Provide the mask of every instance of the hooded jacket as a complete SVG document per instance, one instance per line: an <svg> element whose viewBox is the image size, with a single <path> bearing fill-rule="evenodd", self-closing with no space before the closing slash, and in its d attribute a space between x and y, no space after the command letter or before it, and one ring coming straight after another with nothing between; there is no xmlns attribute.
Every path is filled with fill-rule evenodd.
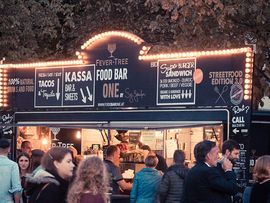
<svg viewBox="0 0 270 203"><path fill-rule="evenodd" d="M183 193L184 184L184 180L188 173L189 169L184 166L185 165L175 164L168 168L167 172L164 175L161 181L159 188L159 192L160 202L163 203L177 203L181 202L181 200Z"/></svg>
<svg viewBox="0 0 270 203"><path fill-rule="evenodd" d="M41 169L38 171L32 176L28 176L27 179L27 189L26 193L29 198L29 203L65 203L69 183L58 175L54 175L45 170Z"/></svg>

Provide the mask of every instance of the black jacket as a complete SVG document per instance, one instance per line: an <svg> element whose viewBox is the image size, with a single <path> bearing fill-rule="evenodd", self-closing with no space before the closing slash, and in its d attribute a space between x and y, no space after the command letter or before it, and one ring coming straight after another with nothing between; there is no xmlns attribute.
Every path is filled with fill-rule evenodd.
<svg viewBox="0 0 270 203"><path fill-rule="evenodd" d="M238 189L236 182L236 177L234 172L230 171L225 172L224 177L220 175L215 167L208 167L204 162L199 162L191 169L187 176L185 181L184 196L185 203L227 203L228 200L224 199L224 195L234 195L237 193Z"/></svg>
<svg viewBox="0 0 270 203"><path fill-rule="evenodd" d="M68 182L57 175L53 175L45 170L41 169L32 177L28 177L27 180L28 184L27 189L27 194L29 197L29 203L65 203L66 201L67 192L69 184Z"/></svg>
<svg viewBox="0 0 270 203"><path fill-rule="evenodd" d="M185 165L176 164L168 168L161 181L159 188L159 192L160 202L163 203L180 203L183 194L184 186L184 180L188 173L189 169L184 166Z"/></svg>
<svg viewBox="0 0 270 203"><path fill-rule="evenodd" d="M219 163L218 162L217 167L215 167L217 171L222 177L226 179L226 174L222 167L223 166ZM230 195L225 193L223 194L224 202L228 203L232 203L233 202L232 199L232 195ZM241 189L238 185L237 187L237 191L240 192L241 192Z"/></svg>
<svg viewBox="0 0 270 203"><path fill-rule="evenodd" d="M156 156L158 159L158 163L156 167L156 169L162 171L164 174L168 168L166 161L164 157L158 154L156 154Z"/></svg>

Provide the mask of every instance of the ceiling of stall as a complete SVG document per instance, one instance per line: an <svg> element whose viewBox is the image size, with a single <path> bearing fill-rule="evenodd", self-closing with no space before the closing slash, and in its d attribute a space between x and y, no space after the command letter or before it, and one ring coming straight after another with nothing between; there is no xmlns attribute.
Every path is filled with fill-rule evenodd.
<svg viewBox="0 0 270 203"><path fill-rule="evenodd" d="M221 125L223 121L194 121L190 122L186 121L145 121L136 121L128 122L130 121L108 122L51 122L47 121L49 122L20 122L16 125L19 126L46 126L50 127L71 128L75 128L96 129L125 129L130 130L135 129L133 130L139 129L137 130L148 129L169 129L173 128L190 127L195 127L209 125Z"/></svg>

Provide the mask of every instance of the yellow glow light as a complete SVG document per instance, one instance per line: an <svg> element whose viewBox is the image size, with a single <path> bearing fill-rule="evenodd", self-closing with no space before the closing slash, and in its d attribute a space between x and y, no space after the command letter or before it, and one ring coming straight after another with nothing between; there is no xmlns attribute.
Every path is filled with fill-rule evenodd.
<svg viewBox="0 0 270 203"><path fill-rule="evenodd" d="M42 141L42 145L47 145L48 144L48 140L45 138L43 138Z"/></svg>
<svg viewBox="0 0 270 203"><path fill-rule="evenodd" d="M248 95L250 92L249 90L244 90L244 94Z"/></svg>
<svg viewBox="0 0 270 203"><path fill-rule="evenodd" d="M198 52L199 51L189 52L181 52L166 54L167 53L162 54L150 55L144 55L140 57L139 56L139 60L144 60L163 59L171 59L175 58L194 57L206 56L223 55L229 55L242 53L246 53L250 55L251 57L251 48L249 48L245 47L245 48L232 49L222 50L204 51ZM250 66L248 67L251 67L251 65L249 64Z"/></svg>
<svg viewBox="0 0 270 203"><path fill-rule="evenodd" d="M250 77L251 79L251 75L249 74L245 74L245 78L249 79Z"/></svg>
<svg viewBox="0 0 270 203"><path fill-rule="evenodd" d="M245 66L246 68L250 68L252 65L250 63L246 63Z"/></svg>
<svg viewBox="0 0 270 203"><path fill-rule="evenodd" d="M79 131L77 131L76 136L77 139L81 139L81 132Z"/></svg>
<svg viewBox="0 0 270 203"><path fill-rule="evenodd" d="M250 96L248 95L244 95L244 100L246 100L250 99Z"/></svg>
<svg viewBox="0 0 270 203"><path fill-rule="evenodd" d="M252 72L251 69L247 69L246 67L245 72L247 73L251 73Z"/></svg>
<svg viewBox="0 0 270 203"><path fill-rule="evenodd" d="M247 56L246 61L248 63L254 62L253 61L253 59L252 58L248 58Z"/></svg>
<svg viewBox="0 0 270 203"><path fill-rule="evenodd" d="M249 79L245 79L245 84L250 84L251 82L251 80Z"/></svg>
<svg viewBox="0 0 270 203"><path fill-rule="evenodd" d="M41 62L34 63L18 64L8 64L0 65L0 68L28 68L45 67L63 66L72 65L81 65L85 62L82 60L68 60L66 61L59 61Z"/></svg>
<svg viewBox="0 0 270 203"><path fill-rule="evenodd" d="M94 36L87 41L81 46L81 49L86 49L90 46L95 42L101 39L113 36L116 36L126 38L130 40L139 45L143 43L145 41L143 40L137 36L133 34L123 31L107 31L109 32L105 32Z"/></svg>
<svg viewBox="0 0 270 203"><path fill-rule="evenodd" d="M253 87L251 85L247 84L245 84L244 87L246 89L251 89Z"/></svg>

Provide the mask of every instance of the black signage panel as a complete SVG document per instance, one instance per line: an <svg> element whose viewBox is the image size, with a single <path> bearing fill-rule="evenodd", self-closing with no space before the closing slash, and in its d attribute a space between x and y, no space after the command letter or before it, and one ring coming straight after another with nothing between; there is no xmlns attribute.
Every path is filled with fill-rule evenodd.
<svg viewBox="0 0 270 203"><path fill-rule="evenodd" d="M98 45L92 50L85 51L85 55L88 55L90 59L89 64L95 64L96 69L95 80L95 107L109 109L113 108L138 107L142 107L155 106L155 91L156 69L150 68L148 63L138 60L138 54L141 48L141 46L127 39L117 37L107 40L106 42Z"/></svg>
<svg viewBox="0 0 270 203"><path fill-rule="evenodd" d="M230 106L237 105L244 101L243 95L245 71L245 53L238 53L240 54L221 56L210 56L199 58L197 58L197 69L201 69L203 79L201 83L196 85L196 105L203 106L207 106L226 107Z"/></svg>
<svg viewBox="0 0 270 203"><path fill-rule="evenodd" d="M37 68L35 71L35 77L36 75L35 82L35 107L54 107L61 106L62 104L62 91L61 93L62 87L62 68Z"/></svg>
<svg viewBox="0 0 270 203"><path fill-rule="evenodd" d="M158 65L157 76L157 105L186 105L195 104L195 84L193 80L193 75L196 68L196 59L194 58L188 59L184 58L184 59L171 60L167 60L159 61Z"/></svg>
<svg viewBox="0 0 270 203"><path fill-rule="evenodd" d="M36 68L35 93L35 108L45 108L68 107L94 107L95 91L95 69L94 65L90 65L84 66L76 66L56 68Z"/></svg>
<svg viewBox="0 0 270 203"><path fill-rule="evenodd" d="M81 152L81 129L67 129L61 128L63 129L57 128L53 128L51 129L52 147L61 147L65 148L74 147L77 151L79 155Z"/></svg>
<svg viewBox="0 0 270 203"><path fill-rule="evenodd" d="M63 74L63 106L70 107L93 107L94 105L95 91L94 93L95 75L95 69L94 65L87 65L89 66L73 67L67 67L63 68L64 73Z"/></svg>
<svg viewBox="0 0 270 203"><path fill-rule="evenodd" d="M0 116L0 126L1 124L0 133L0 138L3 138L8 139L11 145L11 149L8 155L9 158L13 160L16 160L15 154L16 148L16 140L13 138L16 138L16 129L11 125L13 125L15 121L14 116L14 112L10 111L1 111Z"/></svg>
<svg viewBox="0 0 270 203"><path fill-rule="evenodd" d="M35 69L33 68L19 68L17 69L13 68L9 68L8 70L7 68L8 80L7 84L8 100L8 108L12 108L15 111L25 110L29 110L33 109L34 103L34 89L35 73Z"/></svg>

